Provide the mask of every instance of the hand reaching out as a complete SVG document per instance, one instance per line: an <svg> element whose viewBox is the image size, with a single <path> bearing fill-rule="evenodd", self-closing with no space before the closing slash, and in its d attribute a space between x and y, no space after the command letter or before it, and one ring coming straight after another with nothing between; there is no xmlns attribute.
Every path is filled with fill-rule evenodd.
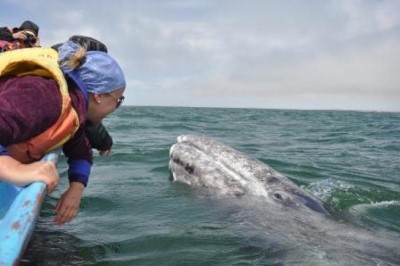
<svg viewBox="0 0 400 266"><path fill-rule="evenodd" d="M56 206L56 216L53 221L58 225L62 225L63 224L68 223L75 218L78 212L84 187L83 184L76 182L72 182L69 188L64 193L59 200Z"/></svg>

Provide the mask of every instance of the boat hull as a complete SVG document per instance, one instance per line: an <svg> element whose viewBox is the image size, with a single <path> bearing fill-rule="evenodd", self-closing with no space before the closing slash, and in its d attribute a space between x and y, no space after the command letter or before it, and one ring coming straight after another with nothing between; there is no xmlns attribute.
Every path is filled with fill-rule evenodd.
<svg viewBox="0 0 400 266"><path fill-rule="evenodd" d="M35 182L25 187L19 187L7 182L0 181L0 265L14 265L18 264L19 260L23 253L28 243L34 228L36 220L38 216L47 190L44 182ZM56 164L60 151L55 151L46 155L42 160L45 161L52 161Z"/></svg>

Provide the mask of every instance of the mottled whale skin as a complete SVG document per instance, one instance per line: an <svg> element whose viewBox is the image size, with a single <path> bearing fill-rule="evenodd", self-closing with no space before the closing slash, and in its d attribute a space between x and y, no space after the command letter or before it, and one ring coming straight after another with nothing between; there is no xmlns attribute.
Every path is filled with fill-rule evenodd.
<svg viewBox="0 0 400 266"><path fill-rule="evenodd" d="M336 213L331 213L321 200L299 187L284 176L259 160L253 159L230 147L203 136L183 135L178 137L178 142L171 147L169 167L173 180L187 184L208 199L217 199L215 207L226 211L231 214L230 219L237 222L237 234L258 247L265 249L265 254L269 254L270 250L281 250L283 255L274 257L274 262L285 265L399 265L400 257L400 251L399 234L357 225L358 217L353 220L348 216L343 217ZM271 261L261 261L259 265L270 265Z"/></svg>
<svg viewBox="0 0 400 266"><path fill-rule="evenodd" d="M252 159L238 151L214 140L203 136L189 135L182 135L177 138L177 143L172 146L170 150L170 158L169 167L171 174L173 180L182 182L194 187L203 187L212 189L216 191L220 194L229 195L234 195L240 197L245 195L258 196L273 204L279 204L297 209L306 209L329 216L330 212L323 202L313 195L300 188L286 177L269 166L256 159Z"/></svg>

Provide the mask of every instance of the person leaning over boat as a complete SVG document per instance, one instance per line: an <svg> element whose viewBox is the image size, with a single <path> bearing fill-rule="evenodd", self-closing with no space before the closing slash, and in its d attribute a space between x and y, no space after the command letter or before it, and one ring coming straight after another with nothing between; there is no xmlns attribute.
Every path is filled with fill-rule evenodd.
<svg viewBox="0 0 400 266"><path fill-rule="evenodd" d="M0 52L2 52L16 49L32 47L36 47L40 46L39 28L34 22L27 20L22 23L20 27L10 28L12 27L0 27Z"/></svg>
<svg viewBox="0 0 400 266"><path fill-rule="evenodd" d="M41 48L21 49L0 54L0 179L22 186L38 181L46 183L50 194L59 183L59 175L53 163L39 161L43 155L54 148L61 147L68 160L69 168L68 173L70 184L57 203L54 221L57 225L69 222L76 216L84 189L87 185L92 163L92 149L84 133L84 127L87 120L99 123L108 115L117 109L123 101L126 83L123 71L117 62L106 53L93 51L88 52L81 46L68 40L59 49L59 53L50 48Z"/></svg>
<svg viewBox="0 0 400 266"><path fill-rule="evenodd" d="M94 123L88 120L85 126L85 133L92 147L93 148L98 150L101 156L106 156L110 155L113 143L113 139L112 138L105 127L102 123ZM98 40L91 37L80 35L74 35L69 38L69 40L79 44L82 46L86 47L87 51L98 51L108 53L108 50L105 44L104 44ZM58 48L63 44L61 43L58 44L52 46L52 48L58 51Z"/></svg>
<svg viewBox="0 0 400 266"><path fill-rule="evenodd" d="M34 23L30 21L25 21L20 28L11 29L6 27L0 28L0 53L13 50L24 48L39 46L40 42L31 43L34 38L38 40L39 27ZM92 123L91 121L87 121L85 128L85 132L92 147L98 150L100 155L105 156L110 155L113 142L112 138L102 123ZM99 41L90 37L78 35L74 35L68 39L77 43L86 46L88 51L99 51L107 53L107 47ZM62 43L52 46L53 49L57 50L62 44Z"/></svg>

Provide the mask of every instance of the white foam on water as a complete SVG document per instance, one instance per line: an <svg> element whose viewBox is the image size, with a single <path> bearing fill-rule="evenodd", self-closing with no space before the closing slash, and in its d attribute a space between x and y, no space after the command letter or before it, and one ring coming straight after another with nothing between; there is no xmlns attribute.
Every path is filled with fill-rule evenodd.
<svg viewBox="0 0 400 266"><path fill-rule="evenodd" d="M396 206L400 207L400 201L393 200L391 201L374 202L359 204L355 205L350 208L350 213L351 213L355 215L359 215L364 213L371 209L377 209L375 208L381 209Z"/></svg>
<svg viewBox="0 0 400 266"><path fill-rule="evenodd" d="M354 188L354 185L340 180L336 180L329 178L324 180L312 183L303 189L309 190L308 191L310 192L314 195L323 200L324 200L330 197L334 192L341 191L346 192Z"/></svg>

